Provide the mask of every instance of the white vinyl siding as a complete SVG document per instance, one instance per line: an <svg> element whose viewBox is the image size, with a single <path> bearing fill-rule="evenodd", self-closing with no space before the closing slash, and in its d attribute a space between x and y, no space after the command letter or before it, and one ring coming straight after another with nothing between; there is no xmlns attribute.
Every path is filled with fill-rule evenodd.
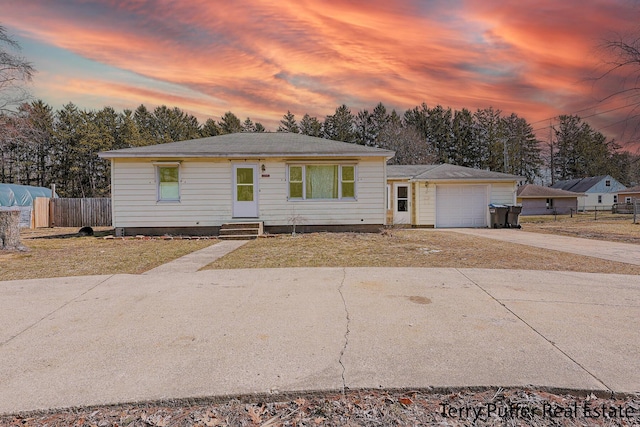
<svg viewBox="0 0 640 427"><path fill-rule="evenodd" d="M310 225L369 224L384 224L386 212L385 208L386 186L384 168L385 160L380 158L366 159L358 160L356 169L355 182L357 199L352 198L323 200L288 200L288 166L284 161L266 163L266 168L269 178L260 178L260 220L264 221L265 226L291 224L292 218L296 218L297 224Z"/></svg>
<svg viewBox="0 0 640 427"><path fill-rule="evenodd" d="M436 211L436 187L433 183L429 184L422 182L417 182L415 187L417 191L416 197L418 218L416 222L417 225L424 225L433 226L435 225Z"/></svg>
<svg viewBox="0 0 640 427"><path fill-rule="evenodd" d="M180 203L166 203L157 200L157 189L156 166L148 160L134 161L115 159L112 165L112 184L113 222L115 227L163 227L206 226L219 225L223 218L231 219L231 197L232 193L231 174L231 166L229 162L202 162L182 161L180 168Z"/></svg>
<svg viewBox="0 0 640 427"><path fill-rule="evenodd" d="M499 182L490 184L490 199L489 203L498 204L502 204L511 205L516 204L516 198L517 188L515 182Z"/></svg>
<svg viewBox="0 0 640 427"><path fill-rule="evenodd" d="M112 164L112 185L113 221L114 227L192 227L219 226L232 219L232 164L227 160L184 159L180 165L180 203L158 203L156 168L151 160L113 159ZM287 161L283 159L252 161L265 166L264 172L258 173L259 185L259 219L266 225L290 225L293 217L297 217L299 225L384 224L386 187L384 167L385 158L366 158L357 160L356 183L357 199L331 200L330 206L317 200L306 200L288 201Z"/></svg>

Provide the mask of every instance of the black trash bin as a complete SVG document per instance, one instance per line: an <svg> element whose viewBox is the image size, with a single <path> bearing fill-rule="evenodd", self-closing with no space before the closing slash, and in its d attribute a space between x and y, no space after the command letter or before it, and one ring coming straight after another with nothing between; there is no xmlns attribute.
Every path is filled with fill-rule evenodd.
<svg viewBox="0 0 640 427"><path fill-rule="evenodd" d="M507 221L507 215L509 211L509 207L505 205L495 204L490 204L489 207L490 217L491 223L491 227L496 228L502 228L506 227Z"/></svg>
<svg viewBox="0 0 640 427"><path fill-rule="evenodd" d="M514 205L508 207L508 211L506 223L506 227L515 228L521 229L521 226L519 223L519 215L522 210L522 206Z"/></svg>

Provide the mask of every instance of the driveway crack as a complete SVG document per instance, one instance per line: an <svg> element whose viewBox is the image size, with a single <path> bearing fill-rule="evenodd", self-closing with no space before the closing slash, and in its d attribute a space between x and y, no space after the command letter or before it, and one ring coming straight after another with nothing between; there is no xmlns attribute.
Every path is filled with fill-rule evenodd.
<svg viewBox="0 0 640 427"><path fill-rule="evenodd" d="M556 345L556 343L549 339L542 333L517 314L505 304L494 296L479 284L477 283L464 273L456 268L455 270L459 272L463 276L488 296L514 316L525 325L568 359L580 368L590 376L605 387L611 392L614 390L610 387L593 373L589 371L586 367L571 356L566 352Z"/></svg>
<svg viewBox="0 0 640 427"><path fill-rule="evenodd" d="M346 321L346 328L344 336L344 343L338 361L342 369L341 378L342 376L343 390L343 394L345 394L347 389L345 375L346 370L343 361L343 357L346 351L348 344L349 340L350 326L350 316L346 301L342 290L345 282L346 276L346 268L343 267L343 274L341 282L338 288L338 291L340 295L342 300L345 313Z"/></svg>
<svg viewBox="0 0 640 427"><path fill-rule="evenodd" d="M70 304L94 289L103 284L113 277L113 275L111 275L106 278L78 295L67 301L63 304L45 315L38 320L4 341L0 343L0 347L4 346L11 341L37 325L47 318L51 316L57 312L61 310Z"/></svg>

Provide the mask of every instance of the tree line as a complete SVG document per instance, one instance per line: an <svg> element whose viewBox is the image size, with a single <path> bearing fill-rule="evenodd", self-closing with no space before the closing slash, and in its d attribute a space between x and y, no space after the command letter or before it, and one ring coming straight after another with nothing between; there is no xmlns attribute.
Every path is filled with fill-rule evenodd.
<svg viewBox="0 0 640 427"><path fill-rule="evenodd" d="M424 103L400 114L380 103L371 110L365 109L354 114L346 105L337 106L334 113L321 119L306 114L299 120L289 111L281 118L277 131L297 133L351 143L394 150L396 154L392 164L419 164L446 163L519 175L531 182L541 179L543 168L549 169L556 180L608 174L625 183L637 178L632 172L637 171L638 157L619 150L619 146L590 127L577 116L561 116L552 141L547 146L536 138L531 125L516 114L503 115L499 109L487 108L472 112L468 109L454 110L440 106L429 107ZM110 106L97 111L80 109L71 102L56 111L41 100L21 104L17 111L0 113L0 181L39 186L55 184L60 195L68 197L95 197L108 196L110 191L110 163L97 157L98 152L116 149L158 144L238 132L267 132L263 125L248 118L242 120L228 111L217 121L211 118L201 123L193 116L176 107L159 106L151 111L141 104L137 109L117 112Z"/></svg>
<svg viewBox="0 0 640 427"><path fill-rule="evenodd" d="M454 110L439 105L431 108L424 103L399 114L380 103L370 111L366 109L354 113L344 104L321 120L306 113L299 121L289 110L284 114L277 131L290 132L394 150L397 154L391 161L396 164L447 163L520 175L529 182L568 179L607 174L626 184L637 184L640 178L640 156L620 150L620 146L574 115L560 116L547 142L536 140L531 124L514 113L504 116L500 110L486 108L472 112L468 109ZM71 197L108 196L110 191L110 164L96 156L100 151L164 143L238 132L266 132L264 125L247 118L242 122L233 112L227 112L217 121L211 118L201 124L196 117L175 107L160 106L151 111L141 104L136 110L116 111L109 106L97 111L79 109L71 103L56 111L41 100L26 102L29 97L24 85L30 81L35 71L31 63L19 55L19 46L0 25L0 182L45 186L56 183L60 195ZM632 75L639 73L637 40L631 43L621 40L608 47L619 56L614 68L632 66Z"/></svg>

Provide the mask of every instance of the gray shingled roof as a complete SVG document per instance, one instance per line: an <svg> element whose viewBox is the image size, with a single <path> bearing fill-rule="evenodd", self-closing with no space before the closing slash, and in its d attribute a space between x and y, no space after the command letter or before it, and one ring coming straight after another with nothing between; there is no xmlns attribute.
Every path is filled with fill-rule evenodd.
<svg viewBox="0 0 640 427"><path fill-rule="evenodd" d="M387 178L403 178L410 179L417 175L422 173L428 170L438 167L438 165L387 165Z"/></svg>
<svg viewBox="0 0 640 427"><path fill-rule="evenodd" d="M407 178L417 180L489 180L520 181L526 179L519 176L490 171L471 168L449 164L442 164L438 165L391 165L387 166L387 178Z"/></svg>
<svg viewBox="0 0 640 427"><path fill-rule="evenodd" d="M586 192L597 184L607 176L605 175L601 176L582 178L567 180L557 181L550 187L552 188L575 192L579 193Z"/></svg>
<svg viewBox="0 0 640 427"><path fill-rule="evenodd" d="M271 133L236 133L184 141L102 152L98 155L103 158L155 158L168 157L172 158L217 157L233 158L252 157L327 157L348 156L367 157L378 156L391 158L396 154L392 151L298 134L281 132Z"/></svg>
<svg viewBox="0 0 640 427"><path fill-rule="evenodd" d="M519 187L517 191L517 197L526 198L569 198L582 197L586 196L583 193L579 193L558 189L542 186L531 184L527 184Z"/></svg>

